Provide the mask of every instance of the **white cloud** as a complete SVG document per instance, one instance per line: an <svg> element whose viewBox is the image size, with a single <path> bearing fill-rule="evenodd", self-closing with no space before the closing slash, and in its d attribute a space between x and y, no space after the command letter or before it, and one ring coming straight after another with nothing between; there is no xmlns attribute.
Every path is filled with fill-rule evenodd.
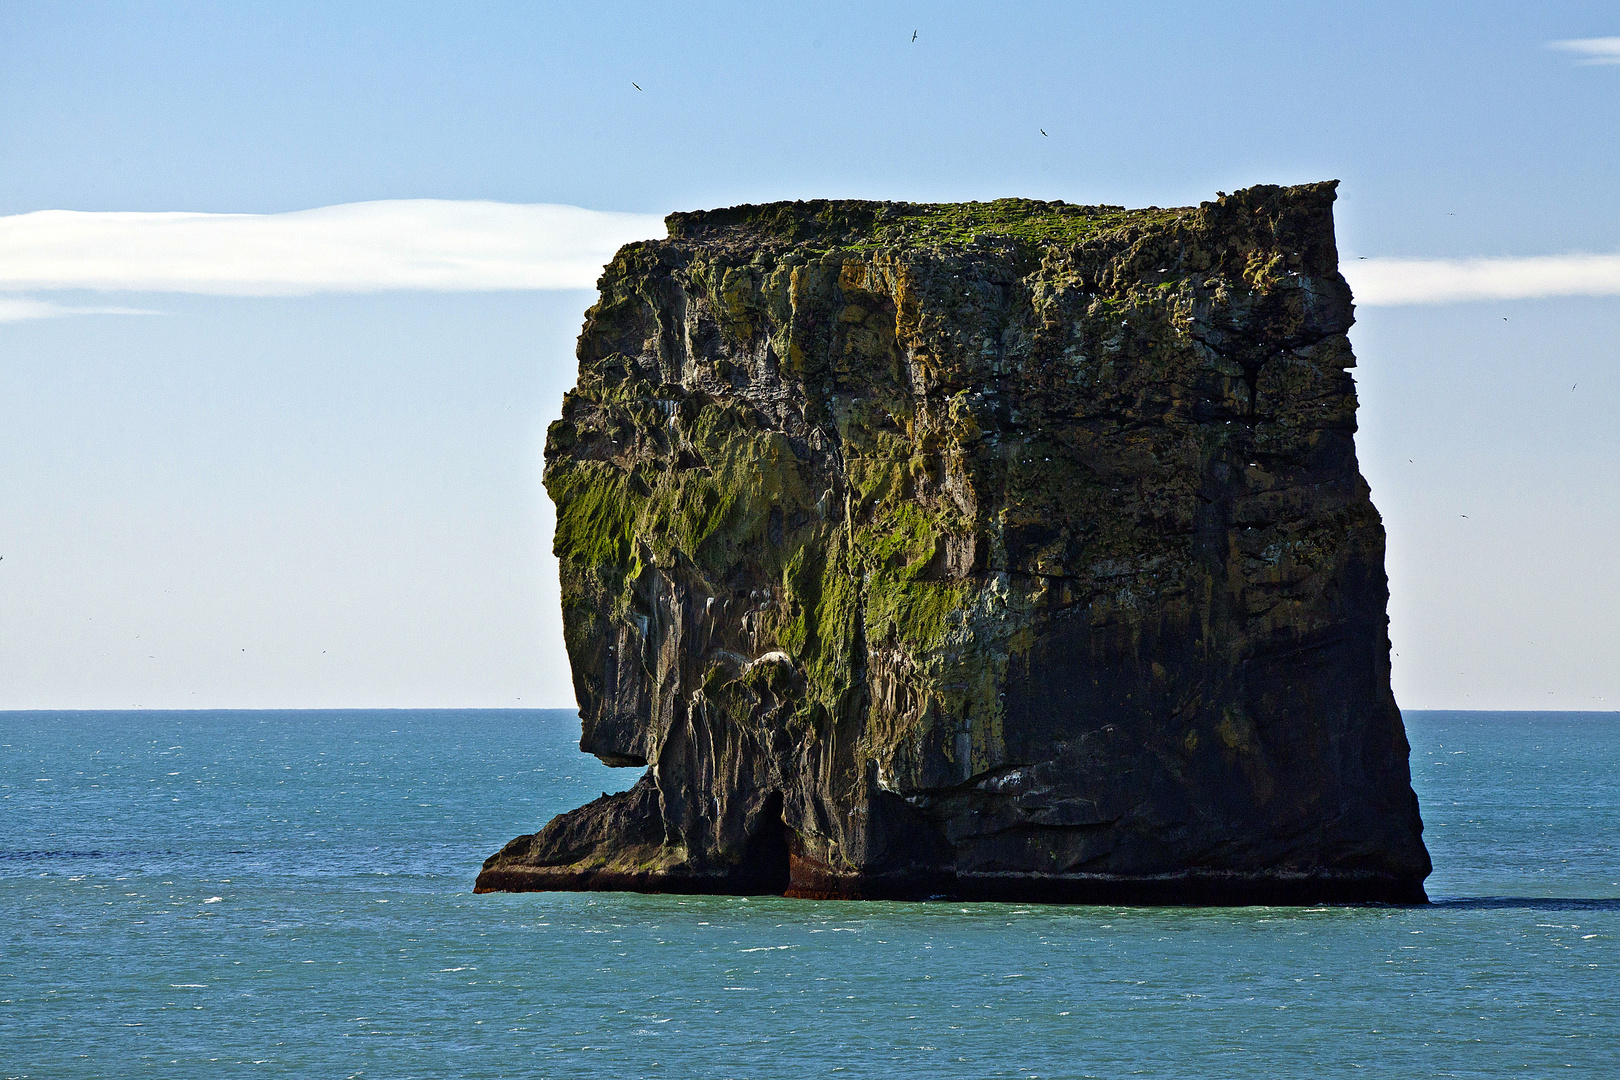
<svg viewBox="0 0 1620 1080"><path fill-rule="evenodd" d="M1603 37L1599 38L1574 39L1549 42L1548 47L1578 54L1581 58L1576 62L1586 65L1620 64L1620 37Z"/></svg>
<svg viewBox="0 0 1620 1080"><path fill-rule="evenodd" d="M1480 258L1443 260L1380 258L1351 261L1340 268L1353 289L1357 303L1365 306L1431 304L1490 299L1527 299L1566 296L1620 296L1620 255L1571 254L1552 256Z"/></svg>
<svg viewBox="0 0 1620 1080"><path fill-rule="evenodd" d="M47 211L0 217L0 290L82 289L174 292L253 296L396 290L473 291L591 288L616 249L625 242L664 236L662 219L655 215L604 212L560 205L434 200L399 200L355 203L273 215L237 214Z"/></svg>
<svg viewBox="0 0 1620 1080"><path fill-rule="evenodd" d="M121 307L67 306L26 298L0 296L0 323L16 322L76 315L110 314L123 315L152 315L160 312L143 309Z"/></svg>
<svg viewBox="0 0 1620 1080"><path fill-rule="evenodd" d="M591 288L613 253L622 243L664 235L661 217L598 211L560 205L428 200L362 202L274 215L235 214L47 211L0 217L0 291L67 289L176 292L248 296L403 290L469 291ZM1353 260L1342 268L1361 305L1372 306L1579 295L1620 295L1620 255L1571 255L1517 258ZM79 314L145 314L140 309L63 306L36 299L0 297L0 323Z"/></svg>

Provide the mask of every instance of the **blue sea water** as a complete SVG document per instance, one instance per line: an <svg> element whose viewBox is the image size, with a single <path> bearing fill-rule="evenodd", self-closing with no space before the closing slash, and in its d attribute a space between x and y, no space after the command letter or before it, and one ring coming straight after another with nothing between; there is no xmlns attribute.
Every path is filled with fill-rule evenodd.
<svg viewBox="0 0 1620 1080"><path fill-rule="evenodd" d="M1604 1076L1620 1075L1620 715L1563 713L1407 713L1413 767L1435 865L1428 908L1195 909L832 902L607 894L471 895L479 862L513 836L634 777L576 752L577 722L567 711L0 713L0 1078L157 1077L1007 1077Z"/></svg>

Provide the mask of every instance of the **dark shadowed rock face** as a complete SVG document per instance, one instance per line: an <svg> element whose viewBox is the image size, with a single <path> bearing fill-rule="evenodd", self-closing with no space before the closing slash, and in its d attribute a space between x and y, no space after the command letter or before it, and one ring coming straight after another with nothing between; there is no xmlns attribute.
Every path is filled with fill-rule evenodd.
<svg viewBox="0 0 1620 1080"><path fill-rule="evenodd" d="M479 890L614 889L849 897L931 896L1126 902L1421 901L1429 863L1390 679L1383 530L1356 463L1351 294L1337 270L1330 184L1252 188L1194 208L1138 211L1013 200L960 206L818 201L671 215L668 240L625 246L606 271L579 345L579 379L548 439L546 485L557 506L565 631L588 753L647 772L629 792L600 799L510 843L484 865Z"/></svg>

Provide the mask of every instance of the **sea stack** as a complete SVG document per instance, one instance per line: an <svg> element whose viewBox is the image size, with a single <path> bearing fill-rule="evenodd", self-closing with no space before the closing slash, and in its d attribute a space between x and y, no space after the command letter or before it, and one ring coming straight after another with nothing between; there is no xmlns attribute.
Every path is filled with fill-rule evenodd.
<svg viewBox="0 0 1620 1080"><path fill-rule="evenodd" d="M1351 292L1338 271L1332 214L1336 183L1253 187L1192 208L1139 210L1014 199L956 205L814 200L670 215L667 239L626 245L606 269L578 345L579 377L547 439L545 484L556 506L564 627L587 753L646 772L632 788L562 815L487 860L477 890L591 890L1126 903L1422 902L1430 865L1390 676L1384 531L1356 461Z"/></svg>

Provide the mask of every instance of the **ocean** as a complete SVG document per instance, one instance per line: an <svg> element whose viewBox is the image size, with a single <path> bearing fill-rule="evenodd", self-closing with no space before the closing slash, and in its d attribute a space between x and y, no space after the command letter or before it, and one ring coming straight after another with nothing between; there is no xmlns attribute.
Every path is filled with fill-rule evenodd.
<svg viewBox="0 0 1620 1080"><path fill-rule="evenodd" d="M1620 714L1407 712L1413 770L1435 867L1427 907L1177 909L935 903L868 903L606 894L471 894L479 863L512 837L635 777L577 752L577 719L568 711L0 712L0 1078L259 1077L1095 1077L1611 1077L1620 1072Z"/></svg>

